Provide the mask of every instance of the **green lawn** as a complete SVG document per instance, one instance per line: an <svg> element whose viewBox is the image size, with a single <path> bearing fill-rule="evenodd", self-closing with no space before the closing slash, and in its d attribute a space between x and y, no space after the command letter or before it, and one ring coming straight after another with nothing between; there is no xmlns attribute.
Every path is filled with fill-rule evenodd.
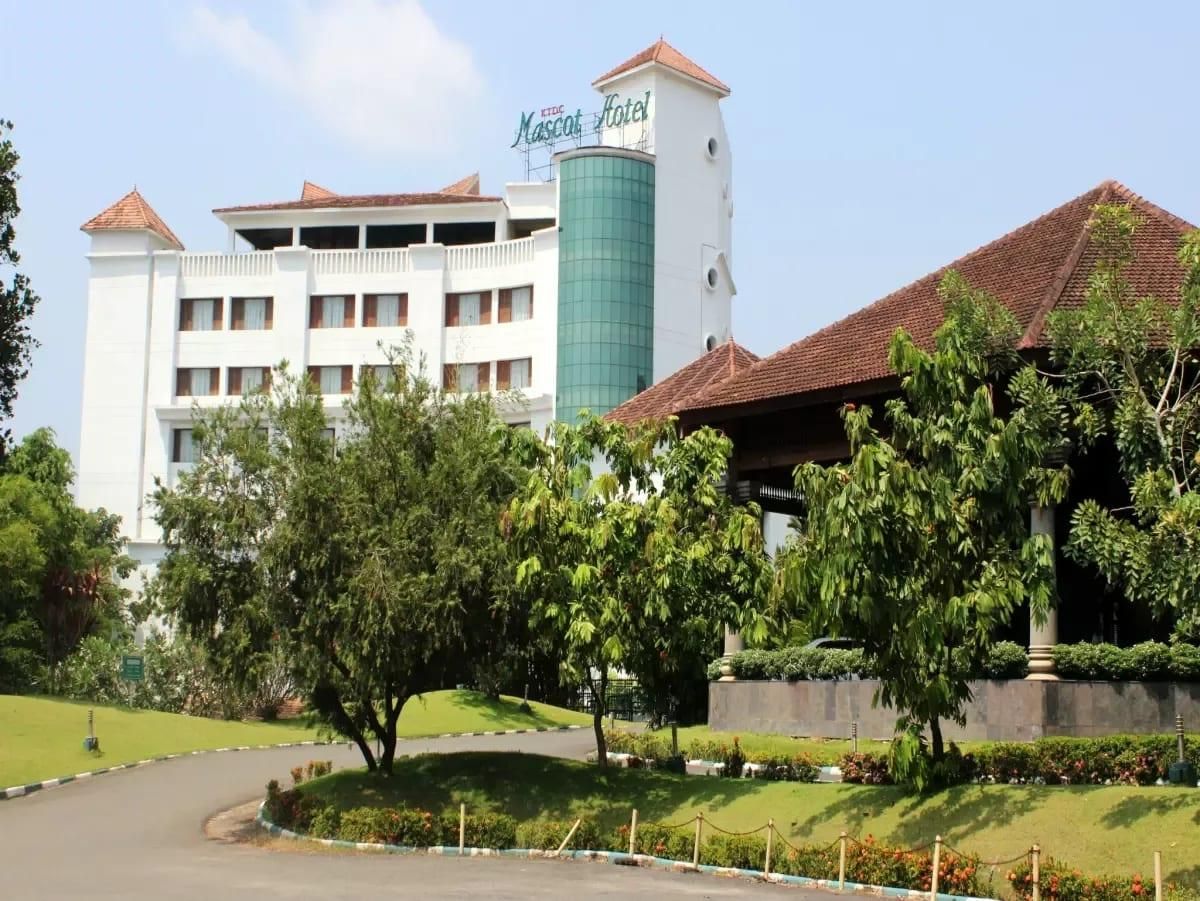
<svg viewBox="0 0 1200 901"><path fill-rule="evenodd" d="M270 744L317 739L317 730L297 720L274 723L241 723L46 698L0 695L0 789L171 753L230 746ZM449 732L490 731L591 723L589 715L531 702L533 713L522 713L519 698L503 698L496 703L475 692L450 690L431 693L409 700L400 717L399 734L404 737L437 735ZM87 734L87 710L94 709L96 734L100 738L101 754L94 755L82 750L82 740Z"/></svg>
<svg viewBox="0 0 1200 901"><path fill-rule="evenodd" d="M1171 880L1195 886L1200 883L1200 791L1179 788L962 786L918 799L892 787L787 783L676 776L657 772L614 768L605 774L593 765L533 755L491 753L447 754L401 759L392 778L372 777L359 770L341 772L309 784L306 789L342 806L405 804L441 812L465 802L470 810L504 811L520 819L592 816L609 827L628 821L631 807L637 806L641 822L679 823L703 809L706 819L726 830L741 831L764 825L770 816L793 842L831 843L844 828L856 837L871 834L887 842L907 846L922 845L941 833L952 846L993 860L1014 857L1036 842L1050 855L1089 872L1150 873L1154 849L1163 851L1164 871ZM1003 884L1003 867L995 883L998 892Z"/></svg>
<svg viewBox="0 0 1200 901"><path fill-rule="evenodd" d="M716 732L703 725L680 727L678 731L680 750L685 752L693 740L731 744L736 735L746 753L753 755L761 753L767 756L790 757L802 753L811 755L824 764L834 764L854 747L849 739L794 738L778 735L740 732L736 733ZM860 752L886 753L890 743L876 740L860 739L857 746ZM670 740L670 728L654 733Z"/></svg>

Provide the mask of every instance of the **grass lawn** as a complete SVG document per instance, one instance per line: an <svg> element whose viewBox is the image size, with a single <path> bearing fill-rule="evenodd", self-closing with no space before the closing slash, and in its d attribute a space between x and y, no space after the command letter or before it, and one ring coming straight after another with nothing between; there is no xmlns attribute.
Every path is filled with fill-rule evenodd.
<svg viewBox="0 0 1200 901"><path fill-rule="evenodd" d="M836 763L841 757L853 749L850 739L794 738L780 735L738 732L734 733L712 731L706 725L679 727L678 734L680 750L686 753L689 744L694 740L720 742L731 746L735 735L745 752L752 755L761 753L767 756L788 757L803 753L812 755L819 763L828 764ZM860 752L886 753L890 743L876 740L860 739L857 746ZM670 728L665 728L654 733L670 741Z"/></svg>
<svg viewBox="0 0 1200 901"><path fill-rule="evenodd" d="M520 711L521 698L502 696L499 701L491 701L480 692L461 690L448 690L429 693L409 699L402 711L397 730L401 737L417 737L462 732L491 731L574 725L592 726L591 715L531 701L532 714Z"/></svg>
<svg viewBox="0 0 1200 901"><path fill-rule="evenodd" d="M992 861L1016 856L1036 842L1051 856L1091 873L1151 873L1153 850L1163 851L1164 872L1172 882L1200 886L1200 791L1179 788L964 786L923 797L908 796L895 787L788 783L677 776L659 772L614 768L605 773L592 765L534 755L491 753L447 754L400 759L392 778L372 777L359 770L341 772L309 784L305 789L345 808L363 805L409 805L440 812L465 802L469 810L506 812L520 819L590 816L611 827L628 821L631 807L637 806L641 822L677 823L700 811L721 829L740 831L764 825L770 816L793 842L822 843L834 841L842 830L905 846L922 845L941 833L950 845ZM1006 888L1001 867L994 890Z"/></svg>

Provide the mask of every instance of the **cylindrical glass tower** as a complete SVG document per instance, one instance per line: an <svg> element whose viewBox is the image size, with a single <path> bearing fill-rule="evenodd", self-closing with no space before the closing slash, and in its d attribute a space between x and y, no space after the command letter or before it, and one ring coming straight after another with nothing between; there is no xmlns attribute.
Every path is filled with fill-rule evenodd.
<svg viewBox="0 0 1200 901"><path fill-rule="evenodd" d="M601 415L650 385L653 372L655 172L653 155L610 147L586 147L559 154L559 260L556 419L574 424L581 409Z"/></svg>

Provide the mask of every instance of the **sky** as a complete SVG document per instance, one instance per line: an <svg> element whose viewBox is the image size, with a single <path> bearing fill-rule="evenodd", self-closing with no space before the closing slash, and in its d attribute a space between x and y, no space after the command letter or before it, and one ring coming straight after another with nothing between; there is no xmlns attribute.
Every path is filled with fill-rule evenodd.
<svg viewBox="0 0 1200 901"><path fill-rule="evenodd" d="M522 161L509 147L520 111L548 105L598 106L590 81L662 36L733 89L723 108L734 159L734 337L759 354L771 353L1113 177L1188 221L1200 223L1194 54L1200 3L1178 2L841 3L615 0L596 3L507 0L342 0L338 2L84 2L0 0L0 119L13 119L21 172L17 245L41 302L31 326L40 343L11 424L17 437L45 424L77 456L86 311L87 239L78 226L136 186L190 250L223 250L226 234L210 210L219 206L295 198L305 178L344 194L434 190L479 169L485 194L523 178Z"/></svg>

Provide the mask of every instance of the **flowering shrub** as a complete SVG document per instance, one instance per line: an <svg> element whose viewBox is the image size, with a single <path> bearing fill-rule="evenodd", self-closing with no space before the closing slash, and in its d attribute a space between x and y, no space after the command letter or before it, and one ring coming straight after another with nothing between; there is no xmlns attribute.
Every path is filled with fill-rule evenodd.
<svg viewBox="0 0 1200 901"><path fill-rule="evenodd" d="M808 754L799 754L789 758L772 757L765 760L757 760L752 762L763 764L764 768L760 776L770 781L789 781L812 782L817 781L819 774L819 765L814 757Z"/></svg>
<svg viewBox="0 0 1200 901"><path fill-rule="evenodd" d="M1154 896L1153 880L1144 880L1140 874L1129 876L1090 876L1052 859L1043 859L1039 867L1040 897L1049 901L1134 901ZM1033 881L1030 862L1026 861L1007 873L1006 879L1012 887L1014 895L1021 901L1031 901L1033 894ZM1164 888L1164 898L1174 901L1196 901L1200 894L1186 888L1168 884Z"/></svg>
<svg viewBox="0 0 1200 901"><path fill-rule="evenodd" d="M724 747L724 753L721 761L724 765L720 775L730 778L739 778L743 776L746 758L741 748L739 739L735 736L731 746Z"/></svg>
<svg viewBox="0 0 1200 901"><path fill-rule="evenodd" d="M557 821L537 820L519 824L516 828L516 847L529 849L556 850L569 833L574 821ZM593 850L601 848L605 841L597 824L590 819L582 819L567 847L572 849ZM625 849L629 846L626 835Z"/></svg>
<svg viewBox="0 0 1200 901"><path fill-rule="evenodd" d="M267 786L267 795L265 803L265 810L271 821L283 827L303 832L308 831L312 822L326 807L317 799L303 794L295 788L282 791L277 780L271 780Z"/></svg>
<svg viewBox="0 0 1200 901"><path fill-rule="evenodd" d="M886 785L892 783L892 778L889 771L886 757L870 753L851 753L843 756L839 764L842 774L842 782L872 785Z"/></svg>

